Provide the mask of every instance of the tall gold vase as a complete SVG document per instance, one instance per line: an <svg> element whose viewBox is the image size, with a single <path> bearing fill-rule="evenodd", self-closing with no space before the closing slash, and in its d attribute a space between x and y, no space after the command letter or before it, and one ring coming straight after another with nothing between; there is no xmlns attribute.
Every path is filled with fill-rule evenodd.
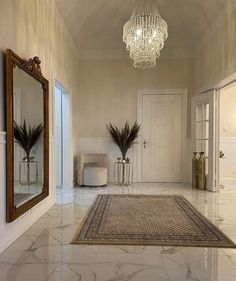
<svg viewBox="0 0 236 281"><path fill-rule="evenodd" d="M193 152L192 165L192 186L193 188L197 188L198 186L198 156L197 158L198 154L197 152Z"/></svg>
<svg viewBox="0 0 236 281"><path fill-rule="evenodd" d="M201 191L202 190L206 189L206 170L205 159L205 155L203 151L202 153L201 151L200 156L198 160L198 187Z"/></svg>

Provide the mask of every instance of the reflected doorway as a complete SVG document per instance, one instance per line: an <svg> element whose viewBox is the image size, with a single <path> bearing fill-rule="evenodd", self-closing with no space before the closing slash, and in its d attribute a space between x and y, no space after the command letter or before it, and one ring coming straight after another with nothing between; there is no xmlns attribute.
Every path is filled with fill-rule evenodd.
<svg viewBox="0 0 236 281"><path fill-rule="evenodd" d="M72 147L71 124L71 106L70 95L68 91L56 80L55 87L55 163L56 185L57 188L68 188L72 187Z"/></svg>

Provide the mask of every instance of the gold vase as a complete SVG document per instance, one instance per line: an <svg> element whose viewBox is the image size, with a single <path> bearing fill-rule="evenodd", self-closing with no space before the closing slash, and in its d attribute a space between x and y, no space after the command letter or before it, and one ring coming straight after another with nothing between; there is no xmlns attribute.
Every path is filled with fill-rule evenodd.
<svg viewBox="0 0 236 281"><path fill-rule="evenodd" d="M201 151L200 156L198 160L198 179L197 177L198 183L198 187L201 191L202 190L206 189L206 175L205 166L206 168L205 161L205 156L203 151L202 153Z"/></svg>
<svg viewBox="0 0 236 281"><path fill-rule="evenodd" d="M192 165L192 186L193 188L197 188L198 186L198 156L197 158L198 153L197 152L193 152Z"/></svg>

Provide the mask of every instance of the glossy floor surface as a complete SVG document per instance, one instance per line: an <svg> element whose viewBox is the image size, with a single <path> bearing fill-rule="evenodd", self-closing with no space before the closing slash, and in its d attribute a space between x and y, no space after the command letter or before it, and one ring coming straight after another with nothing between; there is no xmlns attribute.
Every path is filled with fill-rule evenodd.
<svg viewBox="0 0 236 281"><path fill-rule="evenodd" d="M213 193L191 189L190 185L180 184L135 184L128 187L110 186L102 189L76 188L72 190L57 190L57 204L51 209L23 235L4 252L0 256L0 281L7 281L182 281L186 280L203 281L236 281L236 249L210 249L202 248L125 246L89 246L71 245L70 243L83 218L96 195L100 193L125 194L174 194L183 195L199 210L236 242L236 186L227 186L218 193Z"/></svg>

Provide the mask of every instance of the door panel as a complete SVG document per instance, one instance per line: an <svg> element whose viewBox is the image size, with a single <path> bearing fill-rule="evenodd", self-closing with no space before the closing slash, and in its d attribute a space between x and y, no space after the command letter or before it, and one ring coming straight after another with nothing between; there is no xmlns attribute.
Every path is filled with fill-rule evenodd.
<svg viewBox="0 0 236 281"><path fill-rule="evenodd" d="M218 103L217 100L217 96L215 90L213 90L206 93L198 95L192 98L192 151L201 152L205 152L206 158L206 171L207 177L206 188L210 191L216 191L218 187L218 177L217 179L218 169L216 151L217 140L216 135L217 130L216 125L217 115L216 117L217 112L216 107Z"/></svg>
<svg viewBox="0 0 236 281"><path fill-rule="evenodd" d="M167 182L182 181L182 129L183 106L182 95L143 95L143 142L146 142L143 146L143 181L148 182Z"/></svg>

